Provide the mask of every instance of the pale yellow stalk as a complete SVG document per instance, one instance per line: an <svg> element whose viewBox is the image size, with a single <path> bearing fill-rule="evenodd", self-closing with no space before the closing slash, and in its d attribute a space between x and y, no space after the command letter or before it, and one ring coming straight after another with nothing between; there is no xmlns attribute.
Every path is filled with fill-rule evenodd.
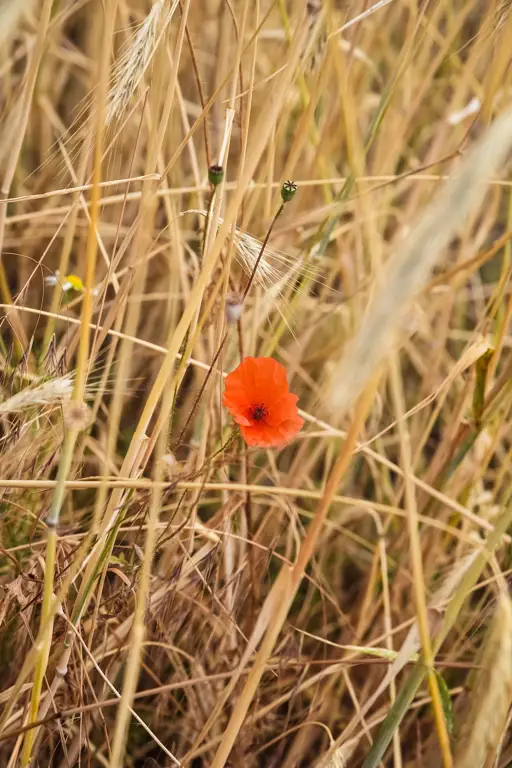
<svg viewBox="0 0 512 768"><path fill-rule="evenodd" d="M110 52L110 43L114 28L117 4L117 0L110 0L107 5L96 98L95 152L94 157L93 187L91 197L91 215L88 233L87 248L87 269L81 319L80 338L72 399L78 403L83 402L87 377L90 327L93 305L93 293L97 248L96 230L99 218L99 209L101 170L104 103L106 91ZM43 681L51 645L53 625L52 616L54 610L52 606L56 549L57 528L65 492L65 483L72 464L74 448L78 437L78 430L70 429L66 432L51 509L46 520L48 529L43 601L41 612L41 627L48 626L42 639L36 666L30 706L29 722L34 722L37 718ZM36 728L26 732L21 758L22 768L28 766L31 758L32 746L37 733ZM49 15L52 3L47 1Z"/></svg>
<svg viewBox="0 0 512 768"><path fill-rule="evenodd" d="M29 62L24 89L21 98L21 110L17 127L13 135L14 139L8 156L8 160L0 189L0 288L4 301L8 304L13 304L6 278L2 258L4 244L7 209L6 200L9 196L21 152L29 118L35 86L45 47L47 32L54 0L44 0L38 22L36 42ZM17 312L13 311L9 318L20 342L25 349L27 345L27 338L23 326L20 321Z"/></svg>
<svg viewBox="0 0 512 768"><path fill-rule="evenodd" d="M412 568L417 624L421 644L423 660L428 671L428 681L434 715L443 761L444 768L452 768L453 764L447 727L437 680L434 668L434 657L430 633L423 567L415 489L412 480L412 459L410 439L404 416L406 410L398 354L393 352L390 369L392 391L397 420L404 480L405 497L407 513L408 535Z"/></svg>
<svg viewBox="0 0 512 768"><path fill-rule="evenodd" d="M375 388L374 381L357 403L353 420L339 456L330 474L325 490L298 554L295 564L290 568L283 566L265 601L247 648L238 669L219 704L222 705L238 680L253 651L262 637L261 646L239 698L236 703L213 762L210 768L221 768L225 765L253 698L287 616L293 600L301 583L305 569L313 554L333 498L351 461L357 438L373 399ZM213 713L202 732L200 739L206 732L213 719ZM216 708L215 716L220 707Z"/></svg>
<svg viewBox="0 0 512 768"><path fill-rule="evenodd" d="M151 493L142 566L137 586L136 602L125 673L120 704L117 714L110 759L109 768L123 768L126 745L126 737L131 715L133 700L139 677L145 631L145 615L148 608L148 604L153 558L157 536L162 493L162 482L164 464L162 458L166 449L166 432L161 430L155 453L154 486ZM171 408L173 393L169 388L164 397L162 403L162 410L164 414Z"/></svg>

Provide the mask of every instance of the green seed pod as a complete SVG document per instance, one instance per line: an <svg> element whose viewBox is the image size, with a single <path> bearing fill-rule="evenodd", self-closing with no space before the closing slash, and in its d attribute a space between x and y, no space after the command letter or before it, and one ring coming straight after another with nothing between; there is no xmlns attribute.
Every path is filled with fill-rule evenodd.
<svg viewBox="0 0 512 768"><path fill-rule="evenodd" d="M208 169L208 178L210 183L215 187L219 185L224 179L225 172L222 166L215 164Z"/></svg>
<svg viewBox="0 0 512 768"><path fill-rule="evenodd" d="M292 200L296 193L297 189L297 185L295 182L287 180L282 186L281 189L281 197L283 202L286 203Z"/></svg>

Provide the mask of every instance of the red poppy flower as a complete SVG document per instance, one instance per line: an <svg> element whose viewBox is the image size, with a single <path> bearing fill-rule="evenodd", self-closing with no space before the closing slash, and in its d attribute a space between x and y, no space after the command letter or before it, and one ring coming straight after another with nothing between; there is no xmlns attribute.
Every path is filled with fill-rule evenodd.
<svg viewBox="0 0 512 768"><path fill-rule="evenodd" d="M247 445L265 447L281 445L295 436L303 426L303 420L298 414L297 404L298 397L289 391L285 368L273 358L259 357L260 358L246 357L237 368L227 376L223 402L239 426Z"/></svg>

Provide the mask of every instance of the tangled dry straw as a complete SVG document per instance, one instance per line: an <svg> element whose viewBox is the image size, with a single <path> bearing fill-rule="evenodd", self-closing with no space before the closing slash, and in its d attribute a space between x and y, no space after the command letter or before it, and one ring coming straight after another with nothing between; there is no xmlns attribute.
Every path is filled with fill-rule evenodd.
<svg viewBox="0 0 512 768"><path fill-rule="evenodd" d="M32 5L33 0L0 0L0 44L7 43L12 35L15 34L17 26L20 22L24 14L29 10Z"/></svg>
<svg viewBox="0 0 512 768"><path fill-rule="evenodd" d="M485 188L482 182L499 168L509 153L512 145L512 110L496 122L470 156L456 169L454 178L448 182L442 192L411 227L411 231L381 278L376 297L370 307L360 331L351 343L352 351L348 350L333 375L335 381L329 403L334 413L343 413L352 403L380 362L388 354L410 302L419 292L429 278L430 272L440 255L465 221L467 216L478 201L484 197ZM349 380L343 373L350 370Z"/></svg>
<svg viewBox="0 0 512 768"><path fill-rule="evenodd" d="M432 0L428 3L241 0L0 0L0 765L223 768L413 768L506 768L512 763L510 549L512 518L512 380L511 13L502 0ZM226 377L247 357L224 399Z"/></svg>

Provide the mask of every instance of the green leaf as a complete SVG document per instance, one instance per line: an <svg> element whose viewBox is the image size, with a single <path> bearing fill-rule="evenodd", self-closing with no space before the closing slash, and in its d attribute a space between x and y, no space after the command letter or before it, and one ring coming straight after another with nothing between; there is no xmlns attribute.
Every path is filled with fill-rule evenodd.
<svg viewBox="0 0 512 768"><path fill-rule="evenodd" d="M476 426L480 426L485 404L485 395L488 369L492 358L494 354L494 349L488 349L476 362L476 379L472 406L473 416Z"/></svg>
<svg viewBox="0 0 512 768"><path fill-rule="evenodd" d="M453 730L453 711L450 693L447 685L443 677L438 672L434 670L441 699L446 724L449 733L451 734Z"/></svg>
<svg viewBox="0 0 512 768"><path fill-rule="evenodd" d="M417 662L403 685L388 714L384 721L381 725L374 742L363 764L362 768L378 768L386 750L390 743L396 730L405 716L425 675L426 669L422 662Z"/></svg>

